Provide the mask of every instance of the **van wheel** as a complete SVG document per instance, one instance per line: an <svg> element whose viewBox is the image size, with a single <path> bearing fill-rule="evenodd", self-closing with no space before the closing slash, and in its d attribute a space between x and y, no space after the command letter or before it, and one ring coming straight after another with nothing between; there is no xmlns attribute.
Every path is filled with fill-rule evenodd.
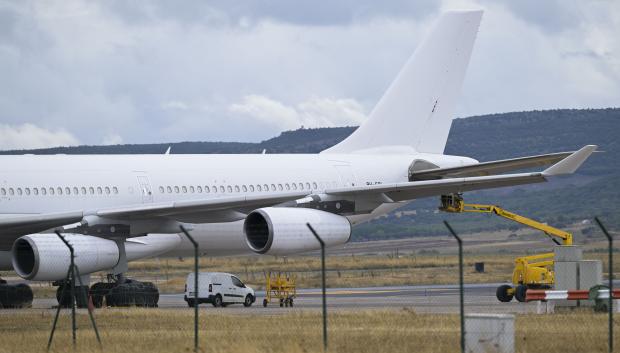
<svg viewBox="0 0 620 353"><path fill-rule="evenodd" d="M251 294L247 294L244 301L244 306L246 307L250 307L252 305L253 301L252 295Z"/></svg>
<svg viewBox="0 0 620 353"><path fill-rule="evenodd" d="M189 299L188 298L187 303L189 307L194 307L195 305L194 299Z"/></svg>
<svg viewBox="0 0 620 353"><path fill-rule="evenodd" d="M223 302L220 294L217 294L214 299L213 302L213 306L216 307L222 307Z"/></svg>

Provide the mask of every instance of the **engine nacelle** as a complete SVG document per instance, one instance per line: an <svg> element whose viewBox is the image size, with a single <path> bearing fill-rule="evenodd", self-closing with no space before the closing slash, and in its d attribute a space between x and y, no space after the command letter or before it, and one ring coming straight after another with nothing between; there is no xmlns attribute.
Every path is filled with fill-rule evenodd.
<svg viewBox="0 0 620 353"><path fill-rule="evenodd" d="M349 241L351 234L351 225L347 218L334 214L318 210L305 208L269 207L255 210L248 215L244 223L244 232L247 244L255 253L277 255L284 255L320 249L320 245L317 240L307 227L307 222L311 225L327 246L341 245Z"/></svg>
<svg viewBox="0 0 620 353"><path fill-rule="evenodd" d="M15 241L12 250L12 261L14 269L22 278L30 280L57 280L65 278L70 265L70 251L56 234L34 234L21 237ZM65 239L73 246L75 255L75 262L81 274L86 274L111 268L119 262L119 248L114 241L97 237L78 234L64 234Z"/></svg>

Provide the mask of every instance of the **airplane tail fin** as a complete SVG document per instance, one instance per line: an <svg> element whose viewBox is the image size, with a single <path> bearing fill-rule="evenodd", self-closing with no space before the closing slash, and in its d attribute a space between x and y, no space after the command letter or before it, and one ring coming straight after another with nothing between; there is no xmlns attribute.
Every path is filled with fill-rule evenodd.
<svg viewBox="0 0 620 353"><path fill-rule="evenodd" d="M338 144L321 153L353 153L399 151L410 152L443 153L452 121L454 109L462 84L482 15L481 9L474 11L451 11L444 13L407 62L373 110L368 118L354 133Z"/></svg>

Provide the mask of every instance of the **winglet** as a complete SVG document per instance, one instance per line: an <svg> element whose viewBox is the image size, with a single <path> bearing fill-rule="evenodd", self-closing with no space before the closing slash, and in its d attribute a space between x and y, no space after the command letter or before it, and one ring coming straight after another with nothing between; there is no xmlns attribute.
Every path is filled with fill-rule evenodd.
<svg viewBox="0 0 620 353"><path fill-rule="evenodd" d="M542 172L543 175L548 176L562 175L566 174L570 174L574 173L591 154L597 149L597 145L586 145L577 151L568 156L557 163L551 166Z"/></svg>

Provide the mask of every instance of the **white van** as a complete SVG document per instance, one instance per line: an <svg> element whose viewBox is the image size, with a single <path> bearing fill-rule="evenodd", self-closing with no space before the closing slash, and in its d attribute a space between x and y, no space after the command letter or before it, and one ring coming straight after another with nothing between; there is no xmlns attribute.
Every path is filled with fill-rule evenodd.
<svg viewBox="0 0 620 353"><path fill-rule="evenodd" d="M208 272L199 272L199 281L198 304L203 303L210 303L216 307L226 306L235 303L240 303L247 307L251 306L256 299L254 290L246 285L234 275L226 273ZM184 298L190 307L193 307L195 303L194 282L194 273L190 273L187 277L185 287L185 294Z"/></svg>

